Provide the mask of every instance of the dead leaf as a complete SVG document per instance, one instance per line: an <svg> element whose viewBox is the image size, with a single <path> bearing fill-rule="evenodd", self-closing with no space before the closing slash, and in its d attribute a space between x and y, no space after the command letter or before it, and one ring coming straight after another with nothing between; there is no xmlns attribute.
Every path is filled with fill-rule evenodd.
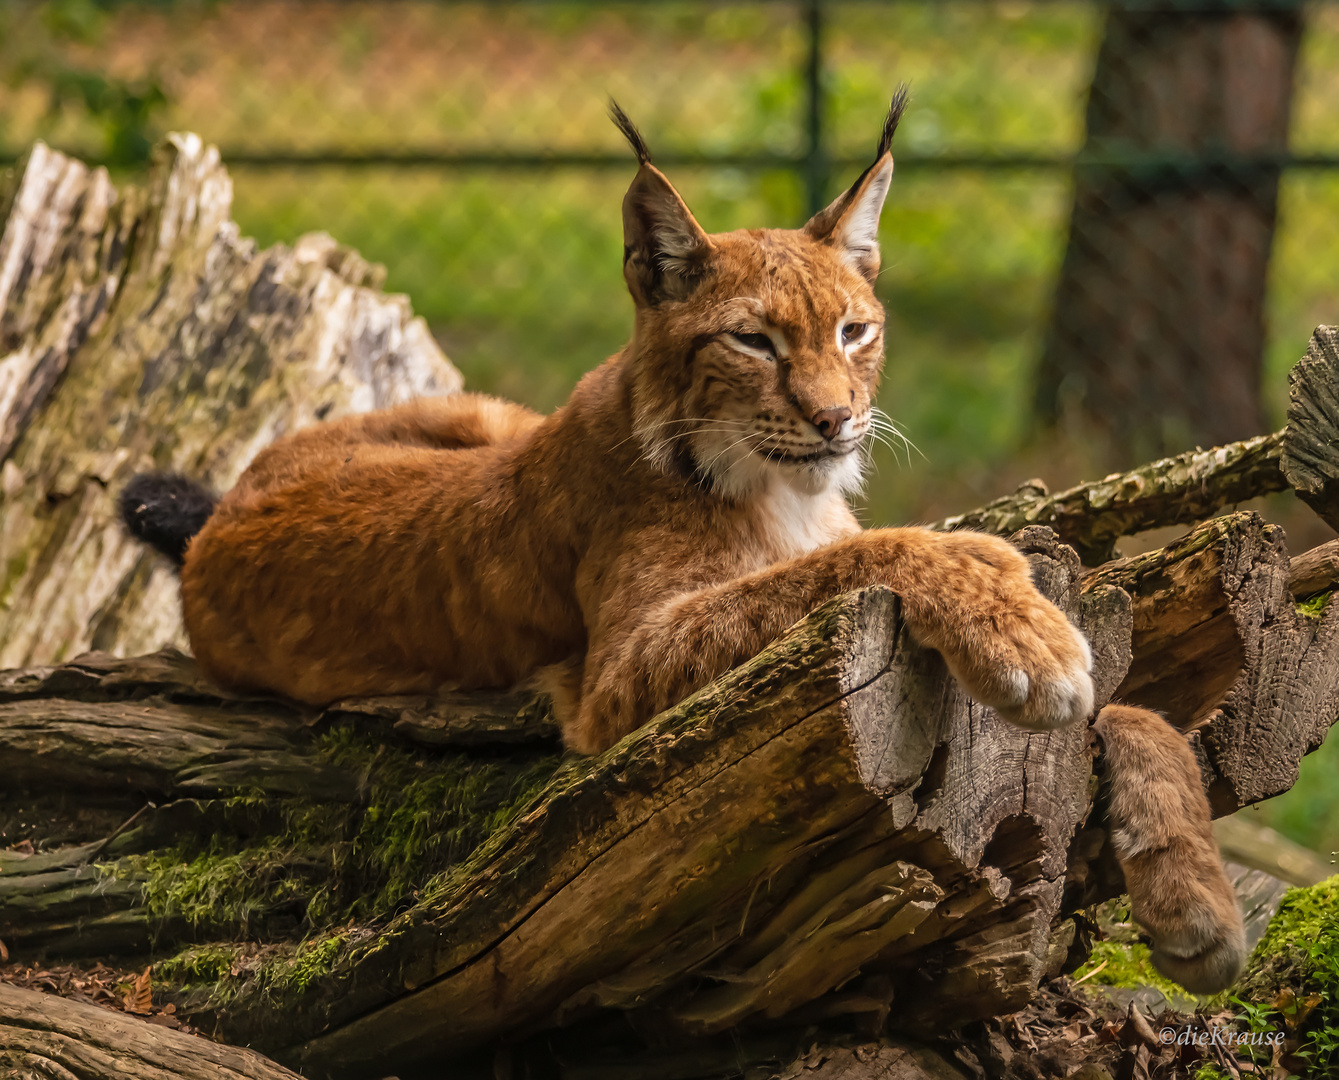
<svg viewBox="0 0 1339 1080"><path fill-rule="evenodd" d="M9 952L2 939L0 941L0 962L8 962L10 957Z"/></svg>
<svg viewBox="0 0 1339 1080"><path fill-rule="evenodd" d="M1138 1045L1156 1052L1160 1051L1162 1046L1148 1021L1139 1010L1132 1000L1128 1008L1126 1022L1120 1027L1120 1042L1127 1047Z"/></svg>
<svg viewBox="0 0 1339 1080"><path fill-rule="evenodd" d="M125 999L125 1011L139 1015L148 1015L152 1010L151 978L150 977L151 967L146 967L144 971L135 977L133 982L126 992Z"/></svg>

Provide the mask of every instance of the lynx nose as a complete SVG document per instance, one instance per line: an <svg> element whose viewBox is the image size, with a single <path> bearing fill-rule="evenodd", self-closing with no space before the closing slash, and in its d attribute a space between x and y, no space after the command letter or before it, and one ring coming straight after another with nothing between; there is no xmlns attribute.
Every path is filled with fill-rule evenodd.
<svg viewBox="0 0 1339 1080"><path fill-rule="evenodd" d="M824 438L831 439L837 436L845 422L851 418L852 410L848 407L842 406L821 410L814 414L811 420Z"/></svg>

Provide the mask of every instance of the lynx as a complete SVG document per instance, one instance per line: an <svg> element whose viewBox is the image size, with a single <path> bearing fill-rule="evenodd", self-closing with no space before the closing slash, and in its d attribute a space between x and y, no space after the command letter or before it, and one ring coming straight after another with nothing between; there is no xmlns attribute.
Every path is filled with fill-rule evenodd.
<svg viewBox="0 0 1339 1080"><path fill-rule="evenodd" d="M348 696L507 686L539 673L552 688L565 742L577 752L598 754L663 709L753 655L820 603L849 590L881 584L899 593L907 625L921 644L937 650L971 696L1025 729L1046 730L1080 721L1092 712L1091 657L1085 638L1033 587L1025 558L1007 542L987 535L859 526L844 497L859 486L884 351L884 311L872 288L879 268L878 222L893 173L891 143L907 97L900 91L891 104L873 164L843 194L800 229L705 234L622 111L612 109L640 164L623 203L624 275L636 309L632 341L580 381L566 404L550 416L477 394L429 400L302 430L264 450L219 502L180 477L140 476L124 492L123 511L132 529L179 561L184 618L198 662L218 682L320 704ZM1115 798L1131 894L1170 973L1194 988L1223 986L1241 964L1241 924L1213 844L1194 760L1171 727L1135 709L1102 713L1114 791L1169 790L1168 800Z"/></svg>

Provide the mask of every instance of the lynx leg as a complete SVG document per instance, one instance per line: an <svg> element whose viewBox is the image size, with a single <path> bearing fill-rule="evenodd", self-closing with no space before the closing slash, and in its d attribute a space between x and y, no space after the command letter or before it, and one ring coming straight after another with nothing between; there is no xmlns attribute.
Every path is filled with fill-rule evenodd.
<svg viewBox="0 0 1339 1080"><path fill-rule="evenodd" d="M1004 540L972 533L938 534L915 528L869 530L792 560L718 585L683 593L653 605L628 603L637 621L603 627L591 637L580 701L573 703L574 713L559 717L569 746L587 754L601 751L660 711L761 650L819 604L843 592L883 583L900 594L907 623L920 642L940 651L952 672L975 698L1021 726L1042 731L1087 718L1092 708L1091 655L1084 636L1033 586L1027 560ZM650 575L627 573L628 579L651 579Z"/></svg>
<svg viewBox="0 0 1339 1080"><path fill-rule="evenodd" d="M1183 736L1154 712L1124 705L1108 705L1092 725L1104 744L1113 846L1125 877L1134 918L1151 936L1154 967L1194 993L1213 993L1230 986L1241 972L1246 951L1243 925L1233 888L1227 880L1211 830L1209 805L1203 793L1198 762Z"/></svg>

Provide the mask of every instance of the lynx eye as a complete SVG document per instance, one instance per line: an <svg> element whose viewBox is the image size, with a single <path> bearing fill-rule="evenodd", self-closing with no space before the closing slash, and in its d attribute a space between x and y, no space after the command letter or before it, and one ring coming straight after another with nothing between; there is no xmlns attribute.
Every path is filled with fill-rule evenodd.
<svg viewBox="0 0 1339 1080"><path fill-rule="evenodd" d="M776 354L773 341L768 335L761 333L743 333L733 332L729 335L745 347L772 355Z"/></svg>
<svg viewBox="0 0 1339 1080"><path fill-rule="evenodd" d="M843 344L849 344L862 338L865 334L868 328L869 324L865 323L848 323L842 329L842 338Z"/></svg>

